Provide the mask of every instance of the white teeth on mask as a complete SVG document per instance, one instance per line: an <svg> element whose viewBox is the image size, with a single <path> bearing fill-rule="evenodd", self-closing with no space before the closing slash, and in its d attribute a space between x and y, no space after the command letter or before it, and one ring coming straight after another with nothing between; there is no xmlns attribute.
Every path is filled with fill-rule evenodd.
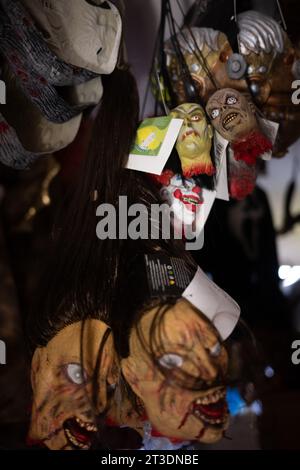
<svg viewBox="0 0 300 470"><path fill-rule="evenodd" d="M201 404L205 405L215 403L221 399L225 398L226 394L226 390L220 389L221 390L217 390L214 392L199 398L194 402L201 405Z"/></svg>
<svg viewBox="0 0 300 470"><path fill-rule="evenodd" d="M66 433L68 439L74 446L83 450L88 450L89 448L89 446L85 444L78 442L76 438L73 436L69 430L70 429L65 429L65 433Z"/></svg>
<svg viewBox="0 0 300 470"><path fill-rule="evenodd" d="M81 418L76 417L75 419L78 424L83 428L90 432L97 432L97 428L94 424L90 423L87 423L80 419Z"/></svg>
<svg viewBox="0 0 300 470"><path fill-rule="evenodd" d="M225 117L223 121L223 126L225 126L229 124L231 122L236 118L238 114L236 113L231 113Z"/></svg>

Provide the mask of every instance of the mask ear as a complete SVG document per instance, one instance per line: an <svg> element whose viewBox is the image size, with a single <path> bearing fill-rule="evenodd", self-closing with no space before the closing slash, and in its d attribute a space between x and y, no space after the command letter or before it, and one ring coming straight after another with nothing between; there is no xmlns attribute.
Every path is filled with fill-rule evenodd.
<svg viewBox="0 0 300 470"><path fill-rule="evenodd" d="M138 377L137 369L135 361L130 357L127 358L122 360L121 363L121 369L124 377L134 393L141 399L142 399L141 392L138 385L139 382Z"/></svg>
<svg viewBox="0 0 300 470"><path fill-rule="evenodd" d="M37 377L39 373L43 356L45 355L45 348L38 347L35 351L32 359L31 366L31 385L33 390L35 390Z"/></svg>
<svg viewBox="0 0 300 470"><path fill-rule="evenodd" d="M209 123L208 125L208 132L209 138L212 138L213 136L213 129L211 125Z"/></svg>

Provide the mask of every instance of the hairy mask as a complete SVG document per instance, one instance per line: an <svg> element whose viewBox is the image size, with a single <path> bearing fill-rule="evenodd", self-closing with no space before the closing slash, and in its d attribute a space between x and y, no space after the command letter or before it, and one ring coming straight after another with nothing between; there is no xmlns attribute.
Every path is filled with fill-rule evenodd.
<svg viewBox="0 0 300 470"><path fill-rule="evenodd" d="M204 111L200 105L193 103L185 103L172 110L171 116L184 120L177 141L176 148L179 155L184 176L188 178L195 175L205 174L210 176L214 174L215 170L211 160L210 154L212 142L212 128L207 122L206 116Z"/></svg>
<svg viewBox="0 0 300 470"><path fill-rule="evenodd" d="M96 418L105 408L107 404L107 388L109 384L114 382L112 369L114 361L113 342L111 335L107 336L109 331L108 326L99 320L89 319L84 322L77 322L64 328L44 347L36 349L32 362L32 374L33 404L29 436L32 440L41 442L47 447L53 450L60 450L89 449L97 434ZM93 397L93 393L95 382L98 391L95 401ZM105 336L106 341L102 343Z"/></svg>
<svg viewBox="0 0 300 470"><path fill-rule="evenodd" d="M227 369L227 352L220 342L216 331L209 323L188 301L181 299L173 307L160 309L156 308L147 311L140 320L138 326L133 329L130 336L130 356L121 361L122 372L128 383L143 404L146 415L153 428L162 435L169 438L185 440L194 440L209 443L215 442L222 437L223 432L227 425L228 416L225 395L224 379Z"/></svg>

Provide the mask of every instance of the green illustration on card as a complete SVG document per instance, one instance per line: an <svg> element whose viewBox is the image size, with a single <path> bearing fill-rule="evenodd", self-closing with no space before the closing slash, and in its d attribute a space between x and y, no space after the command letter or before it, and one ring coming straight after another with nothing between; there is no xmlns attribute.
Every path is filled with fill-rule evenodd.
<svg viewBox="0 0 300 470"><path fill-rule="evenodd" d="M163 117L149 118L144 120L139 127L137 133L135 142L133 147L131 151L132 154L140 155L155 156L159 155L160 150L166 136L172 118L168 116Z"/></svg>

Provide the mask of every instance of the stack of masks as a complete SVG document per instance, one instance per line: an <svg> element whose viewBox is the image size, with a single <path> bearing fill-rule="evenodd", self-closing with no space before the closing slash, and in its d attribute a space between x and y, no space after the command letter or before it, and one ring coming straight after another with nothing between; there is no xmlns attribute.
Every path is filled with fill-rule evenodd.
<svg viewBox="0 0 300 470"><path fill-rule="evenodd" d="M2 65L1 79L5 81L7 90L7 104L2 106L0 119L0 162L17 169L27 168L40 154L54 152L66 146L74 140L79 128L83 110L99 102L102 94L101 74L111 73L117 63L121 32L121 20L118 10L109 2L101 2L95 7L81 0L77 0L68 5L62 1L45 2L35 1L15 2L11 0L1 0L0 31ZM81 31L80 42L88 45L89 54L73 39ZM79 23L78 8L84 11ZM20 108L25 114L20 117ZM92 42L95 48L89 48Z"/></svg>

